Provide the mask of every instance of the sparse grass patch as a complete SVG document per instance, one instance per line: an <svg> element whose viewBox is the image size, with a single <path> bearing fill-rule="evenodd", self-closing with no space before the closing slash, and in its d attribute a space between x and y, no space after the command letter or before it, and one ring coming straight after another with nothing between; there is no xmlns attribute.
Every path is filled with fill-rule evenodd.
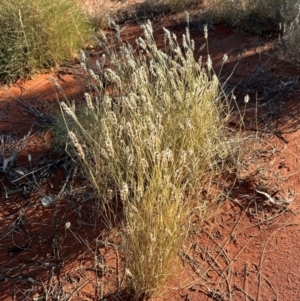
<svg viewBox="0 0 300 301"><path fill-rule="evenodd" d="M239 0L235 1L227 0L214 0L205 2L211 6L209 14L214 22L224 22L237 28L251 32L260 34L264 32L279 32L279 34L283 34L284 48L288 58L299 63L300 51L300 26L299 22L300 14L300 0Z"/></svg>
<svg viewBox="0 0 300 301"><path fill-rule="evenodd" d="M11 82L21 78L26 78L36 72L47 68L56 66L69 59L73 59L78 51L90 37L92 33L92 29L83 16L78 6L75 5L75 1L69 0L2 0L0 6L0 80L6 82Z"/></svg>
<svg viewBox="0 0 300 301"><path fill-rule="evenodd" d="M180 0L145 0L135 6L134 10L134 14L135 18L140 19L153 19L166 14L182 12L189 9L194 6L203 2L203 0L188 0L184 1Z"/></svg>
<svg viewBox="0 0 300 301"><path fill-rule="evenodd" d="M79 4L83 12L89 21L93 26L96 30L100 30L104 28L108 27L107 17L111 15L112 11L107 4L107 0L102 0L94 1L90 3L85 1L86 0L76 0Z"/></svg>
<svg viewBox="0 0 300 301"><path fill-rule="evenodd" d="M218 80L212 69L210 57L206 63L202 63L201 57L197 62L194 56L194 43L190 38L188 28L183 38L183 47L178 45L176 36L165 29L165 52L158 49L154 40L151 23L143 24L144 36L137 39L136 47L123 43L117 52L111 52L109 63L104 55L94 70L88 69L85 54L81 53L82 64L89 74L91 92L85 93L85 104L76 106L67 100L61 103L62 114L57 117L52 129L58 142L67 141L66 149L81 166L98 194L98 209L105 216L109 215L118 199L121 203L123 211L122 247L125 256L128 288L138 297L146 297L158 294L161 288L174 271L176 259L183 242L189 232L192 210L197 211L202 221L206 219L209 202L200 197L201 184L225 168L227 159L234 156L233 137L229 138L225 127L229 114L229 107ZM108 51L104 37L102 45ZM103 67L108 63L111 68Z"/></svg>
<svg viewBox="0 0 300 301"><path fill-rule="evenodd" d="M296 17L294 6L300 1L296 0L239 0L235 1L227 0L215 0L207 2L212 4L211 14L215 20L226 23L245 30L257 33L260 33L264 31L280 30L280 23L284 24L286 22L291 23Z"/></svg>
<svg viewBox="0 0 300 301"><path fill-rule="evenodd" d="M290 11L293 11L293 17L288 21L290 22L285 22L283 25L283 38L285 45L285 51L291 60L295 62L300 63L300 0L293 2L292 0L289 4Z"/></svg>

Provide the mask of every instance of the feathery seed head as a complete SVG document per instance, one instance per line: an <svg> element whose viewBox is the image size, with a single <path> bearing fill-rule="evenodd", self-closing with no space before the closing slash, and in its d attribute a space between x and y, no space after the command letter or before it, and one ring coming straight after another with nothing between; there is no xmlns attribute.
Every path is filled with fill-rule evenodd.
<svg viewBox="0 0 300 301"><path fill-rule="evenodd" d="M171 49L173 50L175 47L175 43L173 42L177 40L173 38L175 37L172 38L170 31L165 28L163 28L165 34L164 35L164 43L167 44L167 42L168 42Z"/></svg>
<svg viewBox="0 0 300 301"><path fill-rule="evenodd" d="M143 30L144 28L144 35L147 41L151 41L153 34L153 30L152 25L149 19L144 25L142 25Z"/></svg>
<svg viewBox="0 0 300 301"><path fill-rule="evenodd" d="M87 60L85 52L81 49L80 50L80 62L85 63L86 65L86 60Z"/></svg>
<svg viewBox="0 0 300 301"><path fill-rule="evenodd" d="M148 117L147 115L146 120L148 128L151 132L155 131L156 128L152 121L152 120L149 115Z"/></svg>
<svg viewBox="0 0 300 301"><path fill-rule="evenodd" d="M190 19L188 11L185 10L184 15L185 15L185 19L188 25L189 25L190 21Z"/></svg>
<svg viewBox="0 0 300 301"><path fill-rule="evenodd" d="M110 157L114 157L114 149L113 144L111 140L108 136L106 136L105 145L105 147L107 151L108 156Z"/></svg>
<svg viewBox="0 0 300 301"><path fill-rule="evenodd" d="M144 158L142 158L140 162L142 170L142 172L145 174L146 173L149 166L148 161Z"/></svg>
<svg viewBox="0 0 300 301"><path fill-rule="evenodd" d="M158 166L160 166L161 162L161 156L160 152L156 151L154 153L154 163Z"/></svg>
<svg viewBox="0 0 300 301"><path fill-rule="evenodd" d="M99 33L99 37L102 41L106 43L107 42L107 38L104 32L101 30Z"/></svg>
<svg viewBox="0 0 300 301"><path fill-rule="evenodd" d="M117 118L115 113L112 111L111 110L108 114L108 117L111 123L115 126L119 125L118 124Z"/></svg>
<svg viewBox="0 0 300 301"><path fill-rule="evenodd" d="M99 81L99 76L95 74L93 70L89 68L88 71L88 72L93 79L97 81Z"/></svg>
<svg viewBox="0 0 300 301"><path fill-rule="evenodd" d="M90 110L94 110L94 108L91 97L89 93L85 93L84 95L85 101L86 99L87 106Z"/></svg>
<svg viewBox="0 0 300 301"><path fill-rule="evenodd" d="M113 198L114 196L113 190L112 189L108 189L107 192L107 197L110 202Z"/></svg>
<svg viewBox="0 0 300 301"><path fill-rule="evenodd" d="M188 27L186 27L186 39L189 46L190 46L191 43L190 32Z"/></svg>
<svg viewBox="0 0 300 301"><path fill-rule="evenodd" d="M106 93L103 98L103 101L104 105L107 110L111 110L112 106L112 104L111 99Z"/></svg>
<svg viewBox="0 0 300 301"><path fill-rule="evenodd" d="M192 148L191 147L188 151L188 153L189 157L195 156L194 155L194 149Z"/></svg>
<svg viewBox="0 0 300 301"><path fill-rule="evenodd" d="M173 190L172 190L170 198L171 201L174 202L177 200L177 195L175 191Z"/></svg>
<svg viewBox="0 0 300 301"><path fill-rule="evenodd" d="M151 242L155 242L156 240L155 235L154 237L153 233L150 233L150 240Z"/></svg>
<svg viewBox="0 0 300 301"><path fill-rule="evenodd" d="M87 71L87 66L84 62L80 62L81 69L85 71Z"/></svg>
<svg viewBox="0 0 300 301"><path fill-rule="evenodd" d="M246 105L248 102L249 102L250 98L248 94L244 97L244 101Z"/></svg>
<svg viewBox="0 0 300 301"><path fill-rule="evenodd" d="M180 156L180 164L185 165L187 157L187 155L186 151L182 150L181 149Z"/></svg>
<svg viewBox="0 0 300 301"><path fill-rule="evenodd" d="M182 168L178 168L180 169L175 170L175 174L174 177L176 180L179 179L182 173Z"/></svg>
<svg viewBox="0 0 300 301"><path fill-rule="evenodd" d="M173 152L168 148L162 151L162 161L163 165L165 163L172 162L173 160Z"/></svg>
<svg viewBox="0 0 300 301"><path fill-rule="evenodd" d="M124 201L128 198L129 192L128 185L124 182L123 181L122 186L120 190L120 197L122 201Z"/></svg>
<svg viewBox="0 0 300 301"><path fill-rule="evenodd" d="M208 55L207 60L207 65L209 72L212 68L212 61L210 55Z"/></svg>
<svg viewBox="0 0 300 301"><path fill-rule="evenodd" d="M204 36L207 41L208 38L208 30L207 25L204 25Z"/></svg>
<svg viewBox="0 0 300 301"><path fill-rule="evenodd" d="M105 79L112 83L114 83L118 86L116 87L121 87L121 80L119 76L111 69L109 69L109 68L105 70L104 75Z"/></svg>
<svg viewBox="0 0 300 301"><path fill-rule="evenodd" d="M129 121L126 123L126 127L127 133L131 139L133 139L135 135L134 134L133 128L131 123Z"/></svg>
<svg viewBox="0 0 300 301"><path fill-rule="evenodd" d="M109 136L109 130L107 124L107 119L105 118L103 118L100 120L102 132L104 133L106 137Z"/></svg>
<svg viewBox="0 0 300 301"><path fill-rule="evenodd" d="M130 153L127 158L127 162L129 167L132 167L132 165L133 167L134 157L133 153Z"/></svg>
<svg viewBox="0 0 300 301"><path fill-rule="evenodd" d="M77 116L76 116L74 111L71 107L67 106L65 102L61 101L63 102L60 102L60 105L64 112L71 117L76 121L77 121Z"/></svg>
<svg viewBox="0 0 300 301"><path fill-rule="evenodd" d="M155 77L156 77L156 72L155 71L154 64L153 60L151 60L149 66L149 70L151 74Z"/></svg>
<svg viewBox="0 0 300 301"><path fill-rule="evenodd" d="M169 236L173 236L169 228L167 227L166 226L165 231Z"/></svg>
<svg viewBox="0 0 300 301"><path fill-rule="evenodd" d="M213 74L212 79L212 83L213 91L217 92L216 91L218 90L219 80L216 74Z"/></svg>
<svg viewBox="0 0 300 301"><path fill-rule="evenodd" d="M69 229L71 227L71 223L70 222L66 222L65 225L65 229Z"/></svg>
<svg viewBox="0 0 300 301"><path fill-rule="evenodd" d="M176 101L180 103L181 101L182 103L182 98L181 94L177 89L174 94L174 97Z"/></svg>
<svg viewBox="0 0 300 301"><path fill-rule="evenodd" d="M191 40L191 50L194 51L195 49L195 44L194 40Z"/></svg>
<svg viewBox="0 0 300 301"><path fill-rule="evenodd" d="M149 138L148 144L150 149L156 149L159 144L159 138L155 132L152 132Z"/></svg>
<svg viewBox="0 0 300 301"><path fill-rule="evenodd" d="M123 125L119 125L117 133L117 136L118 140L121 140L123 136L123 132L124 126Z"/></svg>
<svg viewBox="0 0 300 301"><path fill-rule="evenodd" d="M77 138L77 137L74 132L70 131L68 133L69 138L71 139L72 143L74 146L76 150L79 157L84 160L85 159L85 155L82 147Z"/></svg>
<svg viewBox="0 0 300 301"><path fill-rule="evenodd" d="M145 41L140 37L136 40L136 44L144 50L148 49L147 48L147 45Z"/></svg>

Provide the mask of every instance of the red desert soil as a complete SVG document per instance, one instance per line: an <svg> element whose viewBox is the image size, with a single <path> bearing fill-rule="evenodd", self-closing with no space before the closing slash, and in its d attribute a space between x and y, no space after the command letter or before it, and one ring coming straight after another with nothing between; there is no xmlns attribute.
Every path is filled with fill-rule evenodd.
<svg viewBox="0 0 300 301"><path fill-rule="evenodd" d="M244 137L249 149L245 154L239 177L233 188L225 183L223 188L228 194L227 200L221 207L217 215L200 228L194 228L180 255L181 264L176 275L170 280L160 298L152 300L186 300L247 301L300 300L300 201L299 197L300 187L300 119L298 68L281 58L277 34L254 35L236 32L222 25L211 25L209 29L209 50L216 71L221 69L223 54L228 54L229 60L218 74L223 83L227 80L226 93L234 89L240 110L245 113L245 124ZM46 116L57 107L57 99L63 97L52 82L52 77L56 79L69 99L82 99L84 90L83 76L78 65L41 74L26 82L0 88L1 171L0 200L0 300L132 300L123 290L125 278L122 263L122 253L118 245L119 238L117 229L108 230L95 215L93 208L93 196L85 180L81 180L73 163L64 156L53 155L51 148L51 135L43 130L39 121L47 122ZM159 45L163 44L163 26L180 36L184 33L186 24L173 15L155 22L154 33ZM202 31L202 23L192 16L190 27L191 34L198 50L205 42ZM142 32L136 24L126 24L126 29L122 33L123 38L133 42ZM195 55L206 57L206 50L200 50ZM55 201L48 205L44 203L50 195ZM245 108L244 98L248 93L250 100ZM97 50L93 50L91 57L97 57ZM5 160L17 153L13 161Z"/></svg>

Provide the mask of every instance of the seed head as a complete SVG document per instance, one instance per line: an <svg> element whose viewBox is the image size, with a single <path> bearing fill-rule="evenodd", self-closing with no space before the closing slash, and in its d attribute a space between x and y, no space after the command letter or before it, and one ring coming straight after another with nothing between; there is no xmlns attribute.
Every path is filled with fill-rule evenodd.
<svg viewBox="0 0 300 301"><path fill-rule="evenodd" d="M65 113L71 117L75 120L77 121L77 118L74 111L71 107L67 106L65 102L61 102L60 105Z"/></svg>
<svg viewBox="0 0 300 301"><path fill-rule="evenodd" d="M95 74L93 70L89 68L88 71L88 72L93 79L97 81L99 81L99 76Z"/></svg>
<svg viewBox="0 0 300 301"><path fill-rule="evenodd" d="M207 65L209 72L212 68L212 61L210 55L208 55L207 60Z"/></svg>
<svg viewBox="0 0 300 301"><path fill-rule="evenodd" d="M125 201L127 198L129 194L129 192L128 185L124 182L123 181L122 187L120 191L120 197L122 201Z"/></svg>
<svg viewBox="0 0 300 301"><path fill-rule="evenodd" d="M249 99L250 99L248 94L244 97L244 101L246 105L249 101Z"/></svg>
<svg viewBox="0 0 300 301"><path fill-rule="evenodd" d="M68 135L72 142L74 146L77 151L77 153L79 157L84 160L85 159L85 155L82 147L77 138L77 137L74 132L70 131L69 130Z"/></svg>
<svg viewBox="0 0 300 301"><path fill-rule="evenodd" d="M66 222L65 225L65 229L69 229L71 225L71 223L70 222Z"/></svg>
<svg viewBox="0 0 300 301"><path fill-rule="evenodd" d="M165 163L172 162L173 160L173 152L168 148L166 149L162 152L162 162Z"/></svg>
<svg viewBox="0 0 300 301"><path fill-rule="evenodd" d="M204 25L204 36L206 40L208 37L208 30L207 25Z"/></svg>
<svg viewBox="0 0 300 301"><path fill-rule="evenodd" d="M146 159L144 158L142 158L140 164L141 164L142 172L145 173L146 173L147 169L148 169L149 165Z"/></svg>
<svg viewBox="0 0 300 301"><path fill-rule="evenodd" d="M108 189L107 192L107 197L110 202L112 200L114 195L113 194L113 190L112 189Z"/></svg>
<svg viewBox="0 0 300 301"><path fill-rule="evenodd" d="M94 110L94 108L91 97L89 93L85 93L84 95L85 101L86 99L87 106L90 110Z"/></svg>

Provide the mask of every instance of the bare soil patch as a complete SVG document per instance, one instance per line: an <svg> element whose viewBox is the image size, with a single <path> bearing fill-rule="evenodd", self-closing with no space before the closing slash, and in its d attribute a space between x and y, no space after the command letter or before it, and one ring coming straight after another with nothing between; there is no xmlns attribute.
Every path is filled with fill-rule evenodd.
<svg viewBox="0 0 300 301"><path fill-rule="evenodd" d="M300 236L299 213L300 171L299 167L300 141L299 71L296 66L286 61L282 57L277 33L267 33L260 35L239 33L221 24L209 26L209 51L214 67L222 82L227 82L226 93L235 92L239 109L245 116L244 132L249 150L246 154L239 178L216 216L201 228L195 226L180 255L182 265L178 267L178 272L168 284L159 300L256 300L300 300L300 294ZM132 300L123 290L126 276L122 263L122 252L118 246L119 236L117 228L108 230L102 220L94 213L94 195L86 181L68 157L53 152L51 145L51 134L43 130L43 122L50 122L47 118L57 107L57 100L66 96L70 99L82 99L85 87L84 78L79 66L75 64L36 77L30 81L0 88L0 129L1 137L0 180L0 300ZM163 45L163 26L175 33L179 40L187 25L177 14L157 20L154 26L154 33L159 45ZM190 26L191 36L195 40L197 55L206 60L207 52L203 35L203 22L192 16ZM137 24L125 24L122 33L122 38L132 43L142 32ZM94 49L89 52L92 61L102 55ZM52 83L53 76L64 90L64 94ZM222 67L224 53L228 55L229 61ZM244 98L247 94L251 99L245 106ZM231 127L240 126L233 119Z"/></svg>

